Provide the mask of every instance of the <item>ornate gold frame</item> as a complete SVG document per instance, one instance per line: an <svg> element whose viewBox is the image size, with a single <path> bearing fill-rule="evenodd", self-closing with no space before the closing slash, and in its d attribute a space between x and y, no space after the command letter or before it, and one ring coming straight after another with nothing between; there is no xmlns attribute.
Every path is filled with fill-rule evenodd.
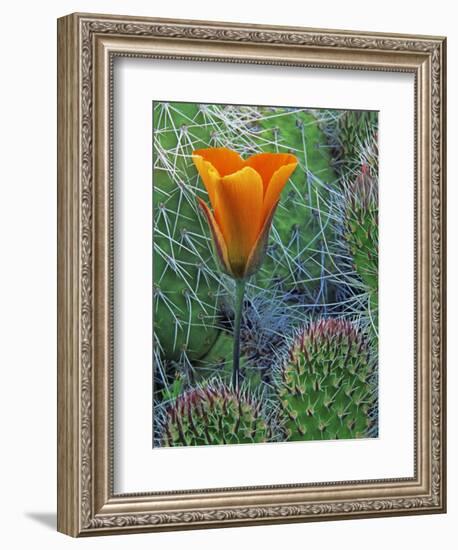
<svg viewBox="0 0 458 550"><path fill-rule="evenodd" d="M73 536L308 521L440 512L445 512L445 97L445 37L412 36L198 21L187 21L86 14L73 14L58 20L58 350L58 530ZM113 494L112 423L112 294L111 129L111 86L112 60L117 56L340 68L382 71L403 71L415 74L416 201L416 253L415 474L413 478L282 486L140 494Z"/></svg>

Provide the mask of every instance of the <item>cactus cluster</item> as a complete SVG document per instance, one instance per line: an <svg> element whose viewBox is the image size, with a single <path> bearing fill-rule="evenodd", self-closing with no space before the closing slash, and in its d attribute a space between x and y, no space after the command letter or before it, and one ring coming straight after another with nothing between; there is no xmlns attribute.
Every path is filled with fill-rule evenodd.
<svg viewBox="0 0 458 550"><path fill-rule="evenodd" d="M173 377L175 365L192 368L210 352L219 335L219 313L228 293L227 282L221 278L215 268L208 231L197 208L196 195L206 197L190 157L194 149L213 146L225 146L237 150L244 156L263 151L292 151L298 157L301 167L284 190L282 200L277 211L264 267L252 284L271 294L278 290L290 300L313 305L329 302L327 295L330 261L326 259L324 237L329 216L324 198L328 185L335 176L330 164L330 152L323 146L324 136L317 123L316 115L312 110L222 105L202 105L190 103L159 102L154 104L153 162L154 207L153 244L154 337L166 369Z"/></svg>
<svg viewBox="0 0 458 550"><path fill-rule="evenodd" d="M287 440L293 441L298 440L343 439L367 437L373 421L369 413L375 399L374 388L372 383L373 367L368 346L361 331L349 320L337 319L323 319L311 323L297 335L279 372L278 393L281 403Z"/></svg>
<svg viewBox="0 0 458 550"><path fill-rule="evenodd" d="M377 112L346 111L332 123L327 135L332 147L335 167L340 176L336 183L332 208L332 214L335 236L332 246L337 269L333 276L338 292L338 300L343 304L342 313L359 316L367 326L374 354L377 354L378 318L378 141ZM337 137L333 136L337 128Z"/></svg>
<svg viewBox="0 0 458 550"><path fill-rule="evenodd" d="M256 398L250 393L242 390L236 391L219 381L213 381L204 386L191 389L179 396L165 411L162 429L162 446L190 446L268 442L272 436L272 429L264 413L262 401Z"/></svg>
<svg viewBox="0 0 458 550"><path fill-rule="evenodd" d="M154 445L169 446L250 443L274 441L371 437L377 434L378 187L377 113L368 112L165 102L154 102L153 162L154 432ZM244 157L259 152L292 152L300 164L283 191L272 225L266 257L260 271L249 280L243 311L241 333L241 358L242 390L237 391L230 386L232 362L234 285L230 278L221 275L215 263L208 227L198 208L196 196L209 202L190 155L195 149L222 146L236 150Z"/></svg>
<svg viewBox="0 0 458 550"><path fill-rule="evenodd" d="M353 285L360 288L365 296L367 314L372 326L377 327L378 309L378 209L377 182L375 178L371 176L366 165L362 166L361 172L357 177L349 181L346 188L346 202L343 225L343 238L348 248L353 268L360 280Z"/></svg>
<svg viewBox="0 0 458 550"><path fill-rule="evenodd" d="M244 108L238 109L239 119L235 114L235 107L214 105L208 106L189 103L157 103L154 107L154 134L153 209L154 213L153 256L154 277L155 333L165 358L176 362L184 351L189 360L202 357L209 349L216 338L214 318L221 282L215 271L208 231L197 208L196 195L205 196L190 155L195 149L223 144L229 147L233 146L245 154L255 149L255 140L247 135L247 147L242 149L232 142L240 137L235 125L243 126ZM207 333L202 339L202 329Z"/></svg>

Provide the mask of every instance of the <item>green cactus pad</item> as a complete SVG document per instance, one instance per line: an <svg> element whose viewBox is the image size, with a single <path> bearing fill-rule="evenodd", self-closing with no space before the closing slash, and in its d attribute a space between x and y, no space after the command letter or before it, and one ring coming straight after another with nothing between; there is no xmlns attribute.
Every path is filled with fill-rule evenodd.
<svg viewBox="0 0 458 550"><path fill-rule="evenodd" d="M331 238L331 232L325 228L329 224L328 211L328 186L337 178L331 166L331 155L327 148L322 145L327 141L312 110L277 108L270 110L261 108L259 141L260 149L281 152L290 152L296 155L299 161L299 165L282 192L280 203L274 216L267 256L260 272L256 278L258 284L265 289L277 285L286 292L308 292L312 297L320 286L317 282L326 270L330 269L329 257L323 260L324 241Z"/></svg>
<svg viewBox="0 0 458 550"><path fill-rule="evenodd" d="M245 391L241 390L237 392L220 381L216 381L203 387L190 389L179 397L164 412L161 446L188 446L268 442L271 437L272 430L265 416L261 402Z"/></svg>
<svg viewBox="0 0 458 550"><path fill-rule="evenodd" d="M278 384L278 394L283 412L286 437L288 441L311 440L344 439L369 437L369 433L374 421L370 414L375 398L375 389L372 382L373 368L368 347L361 332L349 321L342 319L322 319L309 325L300 332L293 343L288 356L280 368Z"/></svg>
<svg viewBox="0 0 458 550"><path fill-rule="evenodd" d="M196 172L191 160L192 151L211 142L213 129L207 122L204 114L198 104L156 104L154 110L155 150L153 206L154 210L153 245L154 315L155 337L166 361L178 361L183 354L191 361L205 355L214 343L218 335L215 319L217 312L217 295L220 281L212 274L213 264L211 246L198 209L195 196L201 189L198 184Z"/></svg>
<svg viewBox="0 0 458 550"><path fill-rule="evenodd" d="M378 157L377 150L367 149L368 144L374 143L374 138L377 134L378 124L378 111L354 111L350 110L339 112L339 116L328 117L328 132L332 155L334 168L339 174L345 178L350 178L357 174L363 162L365 162L371 167L371 171L378 172Z"/></svg>
<svg viewBox="0 0 458 550"><path fill-rule="evenodd" d="M378 214L377 183L376 179L369 175L369 168L365 164L360 174L354 179L347 182L343 237L346 243L352 259L353 267L360 280L360 287L367 295L367 307L372 326L377 327L378 309Z"/></svg>

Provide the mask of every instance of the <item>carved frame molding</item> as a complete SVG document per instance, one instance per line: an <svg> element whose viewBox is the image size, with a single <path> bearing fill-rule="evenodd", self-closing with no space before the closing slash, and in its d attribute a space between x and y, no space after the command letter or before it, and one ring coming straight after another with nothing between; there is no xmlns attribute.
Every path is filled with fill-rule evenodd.
<svg viewBox="0 0 458 550"><path fill-rule="evenodd" d="M58 148L58 246L59 252L58 333L58 530L74 536L145 531L337 519L445 511L445 38L423 37L195 21L185 21L84 14L74 14L58 20ZM113 221L111 208L112 164L112 61L117 56L323 67L414 72L416 81L416 393L415 476L408 479L326 483L302 485L119 495L113 494L112 411L113 354L112 349L112 241Z"/></svg>

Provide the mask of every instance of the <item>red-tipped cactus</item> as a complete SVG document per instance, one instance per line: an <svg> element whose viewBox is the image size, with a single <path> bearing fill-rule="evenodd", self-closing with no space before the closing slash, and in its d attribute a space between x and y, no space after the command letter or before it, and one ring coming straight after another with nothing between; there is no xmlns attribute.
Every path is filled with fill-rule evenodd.
<svg viewBox="0 0 458 550"><path fill-rule="evenodd" d="M346 439L368 437L374 422L371 416L371 411L375 397L375 386L372 380L373 370L367 344L360 330L351 322L344 319L323 319L311 323L298 333L280 370L278 385L278 390L284 417L284 424L288 440Z"/></svg>
<svg viewBox="0 0 458 550"><path fill-rule="evenodd" d="M166 409L163 420L162 446L190 446L265 442L270 440L272 433L271 428L262 406L262 401L242 389L238 391L218 381L203 387L190 389L180 396Z"/></svg>

